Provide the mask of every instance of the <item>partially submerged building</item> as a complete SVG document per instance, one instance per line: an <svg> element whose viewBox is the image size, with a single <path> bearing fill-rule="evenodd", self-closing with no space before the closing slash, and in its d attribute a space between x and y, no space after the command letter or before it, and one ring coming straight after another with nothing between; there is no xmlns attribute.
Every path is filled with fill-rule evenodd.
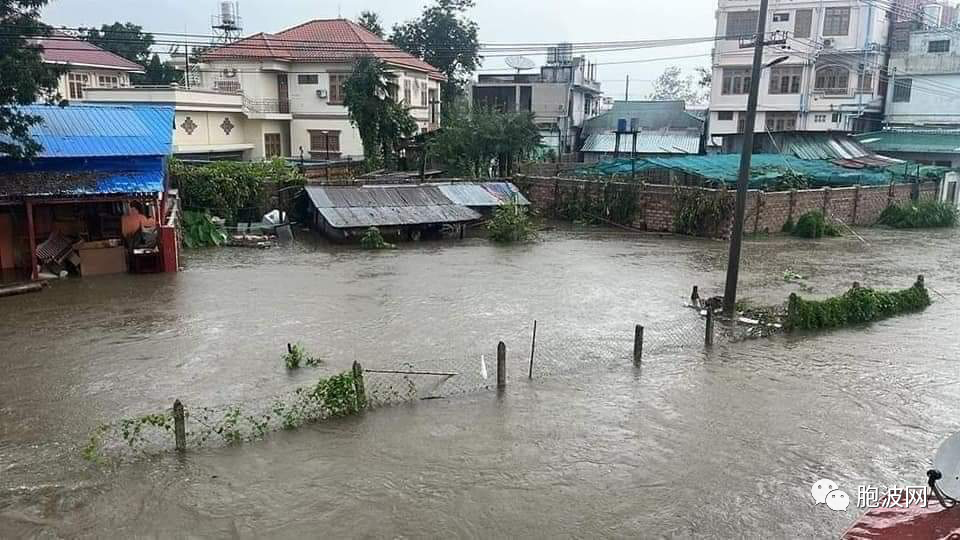
<svg viewBox="0 0 960 540"><path fill-rule="evenodd" d="M39 277L41 267L54 273L67 270L86 275L133 271L177 271L177 244L173 208L165 206L166 160L171 150L171 130L174 114L172 108L84 106L55 107L38 105L22 108L21 112L40 117L43 122L30 128L30 134L43 148L32 160L17 160L0 155L0 266L7 280Z"/></svg>
<svg viewBox="0 0 960 540"><path fill-rule="evenodd" d="M481 183L359 186L306 186L311 219L315 229L334 240L345 241L362 237L370 227L377 227L383 235L403 239L416 240L422 237L439 236L445 233L462 236L467 224L479 221L497 206L509 203L524 205L530 204L513 184L505 182Z"/></svg>

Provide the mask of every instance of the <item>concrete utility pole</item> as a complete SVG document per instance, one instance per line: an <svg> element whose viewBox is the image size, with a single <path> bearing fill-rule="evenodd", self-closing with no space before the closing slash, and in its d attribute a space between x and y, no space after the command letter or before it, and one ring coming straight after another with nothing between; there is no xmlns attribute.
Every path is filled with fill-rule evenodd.
<svg viewBox="0 0 960 540"><path fill-rule="evenodd" d="M626 75L625 98L625 101L629 101L629 95L630 79L629 75L630 74Z"/></svg>
<svg viewBox="0 0 960 540"><path fill-rule="evenodd" d="M753 148L754 132L758 101L758 96L765 41L766 22L768 10L768 0L761 0L757 32L755 37L754 54L747 110L742 141L741 159L737 185L736 202L733 228L731 235L723 310L726 315L733 316L735 309L746 202Z"/></svg>

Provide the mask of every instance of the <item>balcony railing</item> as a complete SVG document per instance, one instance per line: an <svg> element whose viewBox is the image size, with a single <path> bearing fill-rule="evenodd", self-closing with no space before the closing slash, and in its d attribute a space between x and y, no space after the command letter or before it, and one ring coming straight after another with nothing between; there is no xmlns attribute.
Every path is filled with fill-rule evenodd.
<svg viewBox="0 0 960 540"><path fill-rule="evenodd" d="M243 106L245 111L262 114L290 114L290 101L286 99L254 98L249 98L244 95Z"/></svg>

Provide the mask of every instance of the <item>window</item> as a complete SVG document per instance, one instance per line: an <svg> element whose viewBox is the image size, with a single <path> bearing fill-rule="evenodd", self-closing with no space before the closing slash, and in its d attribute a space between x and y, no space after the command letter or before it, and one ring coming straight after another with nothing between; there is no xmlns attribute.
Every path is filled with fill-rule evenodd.
<svg viewBox="0 0 960 540"><path fill-rule="evenodd" d="M824 94L845 95L849 92L849 71L845 68L832 66L819 69L816 73L815 86L815 90Z"/></svg>
<svg viewBox="0 0 960 540"><path fill-rule="evenodd" d="M420 103L421 107L427 107L428 103L428 93L427 89L428 85L426 81L422 81L419 83L420 89Z"/></svg>
<svg viewBox="0 0 960 540"><path fill-rule="evenodd" d="M742 134L745 130L746 113L741 111L738 115L738 123L737 127L738 133Z"/></svg>
<svg viewBox="0 0 960 540"><path fill-rule="evenodd" d="M748 94L750 89L751 70L748 68L724 68L723 72L721 92L724 95L729 95Z"/></svg>
<svg viewBox="0 0 960 540"><path fill-rule="evenodd" d="M264 137L265 157L269 158L273 158L282 156L282 141L280 133L266 133Z"/></svg>
<svg viewBox="0 0 960 540"><path fill-rule="evenodd" d="M408 107L412 102L412 81L408 79L404 79L404 102Z"/></svg>
<svg viewBox="0 0 960 540"><path fill-rule="evenodd" d="M89 75L84 73L69 73L68 77L69 99L77 99L75 100L83 99L84 95L84 89L89 85Z"/></svg>
<svg viewBox="0 0 960 540"><path fill-rule="evenodd" d="M950 51L950 40L935 40L929 42L928 47L928 53L945 53Z"/></svg>
<svg viewBox="0 0 960 540"><path fill-rule="evenodd" d="M222 79L214 81L214 89L219 92L230 93L241 93L241 83L237 80Z"/></svg>
<svg viewBox="0 0 960 540"><path fill-rule="evenodd" d="M717 117L718 121L730 121L734 120L734 111L719 111Z"/></svg>
<svg viewBox="0 0 960 540"><path fill-rule="evenodd" d="M794 38L811 38L812 20L812 9L802 9L796 11L794 34Z"/></svg>
<svg viewBox="0 0 960 540"><path fill-rule="evenodd" d="M98 86L101 88L120 88L120 82L119 77L115 76L98 76Z"/></svg>
<svg viewBox="0 0 960 540"><path fill-rule="evenodd" d="M825 9L823 35L826 36L844 36L848 35L850 22L851 8L847 7L841 8L835 7Z"/></svg>
<svg viewBox="0 0 960 540"><path fill-rule="evenodd" d="M439 125L439 112L438 91L432 88L429 92L429 121L431 125Z"/></svg>
<svg viewBox="0 0 960 540"><path fill-rule="evenodd" d="M873 93L873 84L874 76L873 72L869 71L865 71L858 74L858 78L857 87L860 92L869 93Z"/></svg>
<svg viewBox="0 0 960 540"><path fill-rule="evenodd" d="M895 80L893 92L892 101L896 103L908 103L911 101L912 85L912 79L908 78L899 78Z"/></svg>
<svg viewBox="0 0 960 540"><path fill-rule="evenodd" d="M759 19L757 11L744 11L742 12L731 12L727 13L727 21L725 38L729 40L738 40L744 36L750 37L757 33Z"/></svg>
<svg viewBox="0 0 960 540"><path fill-rule="evenodd" d="M779 132L786 131L792 131L796 129L796 113L790 112L766 112L766 129L769 131L775 131Z"/></svg>
<svg viewBox="0 0 960 540"><path fill-rule="evenodd" d="M331 73L329 76L329 91L328 104L343 104L344 96L343 86L349 77L349 74L343 73Z"/></svg>
<svg viewBox="0 0 960 540"><path fill-rule="evenodd" d="M814 122L817 123L825 123L827 120L827 116L824 114L816 114L814 117Z"/></svg>
<svg viewBox="0 0 960 540"><path fill-rule="evenodd" d="M842 113L837 112L833 112L831 117L831 121L835 124L837 124L841 122L842 118Z"/></svg>
<svg viewBox="0 0 960 540"><path fill-rule="evenodd" d="M800 90L803 71L803 67L776 67L771 70L769 94L799 94Z"/></svg>
<svg viewBox="0 0 960 540"><path fill-rule="evenodd" d="M310 148L311 158L316 159L338 159L340 156L340 131L328 130L325 131L315 130L308 131L310 139Z"/></svg>
<svg viewBox="0 0 960 540"><path fill-rule="evenodd" d="M772 21L776 23L777 22L789 22L790 18L790 14L787 12L782 12L780 13L774 13Z"/></svg>
<svg viewBox="0 0 960 540"><path fill-rule="evenodd" d="M297 77L298 85L319 85L319 76L316 74L299 74Z"/></svg>

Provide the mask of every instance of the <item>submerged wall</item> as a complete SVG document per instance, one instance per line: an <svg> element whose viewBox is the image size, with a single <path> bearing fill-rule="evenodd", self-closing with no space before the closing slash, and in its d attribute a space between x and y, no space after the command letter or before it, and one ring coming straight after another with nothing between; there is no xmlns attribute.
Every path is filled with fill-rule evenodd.
<svg viewBox="0 0 960 540"><path fill-rule="evenodd" d="M861 186L770 192L752 190L748 192L746 208L745 233L779 232L788 219L795 220L808 211L819 210L832 219L850 225L873 225L887 206L910 200L915 189L921 199L935 199L937 195L937 182L923 182L918 185L909 183L878 186ZM624 188L635 187L637 208L632 223L623 224L650 231L666 232L674 229L675 186L656 184L608 182L591 179L520 175L513 181L531 202L533 208L547 216L557 217L558 203L573 195L600 198L606 184ZM680 187L685 190L698 190L711 197L725 197L733 204L734 191L692 187ZM717 227L718 236L727 236L733 224L728 222Z"/></svg>

